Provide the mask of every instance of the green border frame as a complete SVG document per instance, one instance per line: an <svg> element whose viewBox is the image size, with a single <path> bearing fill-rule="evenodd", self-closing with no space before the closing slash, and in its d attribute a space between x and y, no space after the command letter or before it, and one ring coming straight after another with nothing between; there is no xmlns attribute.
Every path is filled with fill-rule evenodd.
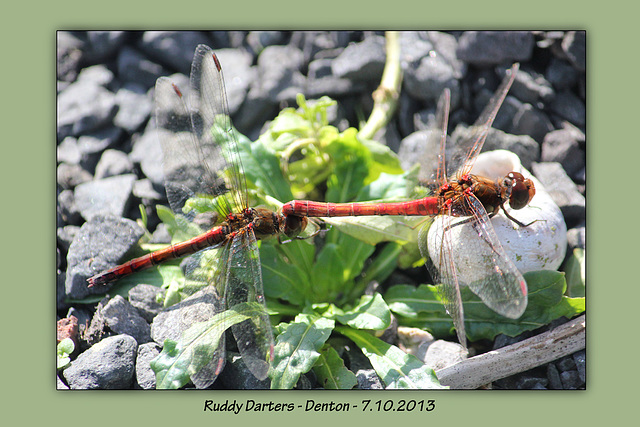
<svg viewBox="0 0 640 427"><path fill-rule="evenodd" d="M635 245L633 219L623 217L608 223L615 213L635 213L638 204L628 171L637 169L637 105L633 88L638 68L634 6L614 0L593 7L575 0L564 2L542 0L532 3L460 0L454 2L392 1L300 3L250 0L241 3L155 1L144 4L114 0L105 4L63 0L34 7L25 3L5 8L2 30L3 75L2 108L4 112L1 174L4 192L2 215L4 230L3 272L3 347L4 406L13 417L55 426L85 423L95 426L140 422L150 425L239 422L266 425L303 422L318 425L337 420L383 426L391 422L435 424L526 425L610 420L614 414L631 413L630 404L637 376L628 357L637 355L638 345L634 335L631 303L638 292L632 270ZM55 391L55 371L52 339L55 293L55 46L57 29L122 29L174 28L399 29L587 29L588 55L588 152L588 287L589 315L587 391L422 392L241 392L219 391L181 392L139 392L133 391L69 392ZM202 412L205 399L303 403L307 400L359 403L361 399L389 399L436 399L437 409L430 413L361 413L358 409L347 413L243 413L239 415Z"/></svg>

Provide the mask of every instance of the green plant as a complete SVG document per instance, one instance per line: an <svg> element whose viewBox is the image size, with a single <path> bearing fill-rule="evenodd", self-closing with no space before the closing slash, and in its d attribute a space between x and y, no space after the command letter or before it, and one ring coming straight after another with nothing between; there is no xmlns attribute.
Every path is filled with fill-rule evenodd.
<svg viewBox="0 0 640 427"><path fill-rule="evenodd" d="M65 338L57 344L57 369L62 369L68 366L71 361L70 357L75 349L75 344L71 338Z"/></svg>

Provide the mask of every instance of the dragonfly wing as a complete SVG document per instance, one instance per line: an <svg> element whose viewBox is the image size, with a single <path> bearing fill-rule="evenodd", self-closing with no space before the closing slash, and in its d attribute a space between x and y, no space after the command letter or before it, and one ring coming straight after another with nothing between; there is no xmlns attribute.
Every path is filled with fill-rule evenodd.
<svg viewBox="0 0 640 427"><path fill-rule="evenodd" d="M466 335L464 321L464 314L459 285L451 249L452 244L448 233L443 233L442 221L433 221L430 226L428 222L421 227L419 234L419 246L421 253L426 260L426 265L431 275L434 285L440 285L439 290L440 295L447 312L452 318L459 342L466 348ZM438 248L434 253L430 253L429 248L429 237L431 236L437 240L434 246ZM448 217L439 217L448 225ZM430 229L436 227L439 229Z"/></svg>
<svg viewBox="0 0 640 427"><path fill-rule="evenodd" d="M435 182L439 185L446 181L446 174L444 158L445 146L447 138L448 122L450 106L450 90L445 88L438 102L436 112L434 124L429 131L425 147L420 158L420 168L418 178L421 182ZM435 165L436 170L433 169Z"/></svg>
<svg viewBox="0 0 640 427"><path fill-rule="evenodd" d="M466 224L453 228L450 232L458 233L455 239L463 244L456 245L454 254L459 264L457 268L472 272L462 277L461 284L467 285L490 308L503 316L515 319L522 315L527 305L527 290L526 283L522 275L506 254L496 234L489 218L481 202L474 195L470 194L465 199L469 205L468 209L473 212L473 219Z"/></svg>
<svg viewBox="0 0 640 427"><path fill-rule="evenodd" d="M225 264L226 272L225 301L228 309L243 303L250 303L253 310L251 318L233 326L231 328L244 362L248 368L258 379L262 380L266 378L273 355L273 334L266 308L263 290L259 252L253 231L245 229L236 234L229 245Z"/></svg>
<svg viewBox="0 0 640 427"><path fill-rule="evenodd" d="M477 156L481 151L489 131L506 96L514 80L520 65L516 63L511 68L490 100L487 105L471 128L470 135L462 141L456 142L455 151L449 158L447 165L448 170L454 172L458 171L459 175L469 173L474 163Z"/></svg>
<svg viewBox="0 0 640 427"><path fill-rule="evenodd" d="M196 50L192 66L189 92L185 93L166 77L158 78L155 89L156 110L155 114L158 137L162 146L166 187L168 199L174 212L181 214L185 201L196 195L209 195L214 196L224 194L231 188L239 190L233 192L235 198L247 193L238 156L235 135L231 127L222 72L217 59L209 47L200 44ZM220 214L224 217L239 206L224 207ZM232 177L229 181L226 176Z"/></svg>

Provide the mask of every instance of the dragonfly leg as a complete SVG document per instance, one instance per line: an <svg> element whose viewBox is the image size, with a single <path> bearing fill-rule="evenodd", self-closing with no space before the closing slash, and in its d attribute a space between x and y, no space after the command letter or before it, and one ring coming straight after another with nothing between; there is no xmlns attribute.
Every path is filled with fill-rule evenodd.
<svg viewBox="0 0 640 427"><path fill-rule="evenodd" d="M504 207L504 204L500 205L506 217L508 218L519 226L523 228L527 227L540 220L537 219L531 222L527 224L525 224L513 217L508 213ZM490 215L490 217L492 216L494 215Z"/></svg>

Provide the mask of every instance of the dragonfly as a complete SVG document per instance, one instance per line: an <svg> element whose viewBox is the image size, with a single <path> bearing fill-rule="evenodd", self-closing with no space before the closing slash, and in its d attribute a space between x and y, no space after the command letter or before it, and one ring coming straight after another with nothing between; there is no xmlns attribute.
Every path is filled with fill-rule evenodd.
<svg viewBox="0 0 640 427"><path fill-rule="evenodd" d="M535 193L535 187L532 181L515 170L497 181L471 174L471 170L500 108L515 78L519 65L514 63L472 128L470 136L456 145L447 160L446 142L451 93L446 88L439 100L436 112L436 125L429 135L428 147L438 146L437 165L433 173L429 173L425 163L429 153L424 154L419 179L430 178L434 191L433 195L412 201L388 203L325 203L300 200L294 200L283 205L282 212L286 215L317 217L363 216L373 215L426 216L441 218L440 225L435 233L428 222L421 226L418 235L418 246L434 282L441 285L439 293L447 311L452 318L459 342L466 348L466 339L462 301L460 290L463 285L468 286L491 309L504 316L516 319L522 315L527 306L527 287L523 276L506 254L489 219L501 211L512 221L520 227L528 227L509 214L505 207L507 202L512 209L521 209L529 204ZM478 251L485 262L473 264L475 271L473 282L464 283L459 273L463 263L453 255L454 231L462 224L469 224L474 231L472 237L474 250ZM450 179L447 175L447 170L453 171Z"/></svg>
<svg viewBox="0 0 640 427"><path fill-rule="evenodd" d="M265 379L273 356L273 336L265 304L257 240L285 236L290 239L298 237L307 228L308 218L292 215L286 216L265 208L249 208L247 184L239 152L237 137L231 124L222 67L215 53L207 45L198 45L195 51L190 78L190 91L186 96L169 78L159 77L155 87L156 119L157 134L162 146L167 199L176 217L191 220L190 227L196 227L198 216L192 206L197 201L207 200L216 208L218 219L210 229L204 230L197 226L201 233L195 237L132 260L95 275L87 280L90 287L110 283L130 274L150 268L166 261L188 256L192 257L184 277L217 286L224 307L230 308L242 303L255 303L261 308L256 317L231 326L232 331L245 364L258 379ZM224 350L215 372L217 376L224 364ZM216 272L202 277L203 263L208 264L204 270Z"/></svg>

